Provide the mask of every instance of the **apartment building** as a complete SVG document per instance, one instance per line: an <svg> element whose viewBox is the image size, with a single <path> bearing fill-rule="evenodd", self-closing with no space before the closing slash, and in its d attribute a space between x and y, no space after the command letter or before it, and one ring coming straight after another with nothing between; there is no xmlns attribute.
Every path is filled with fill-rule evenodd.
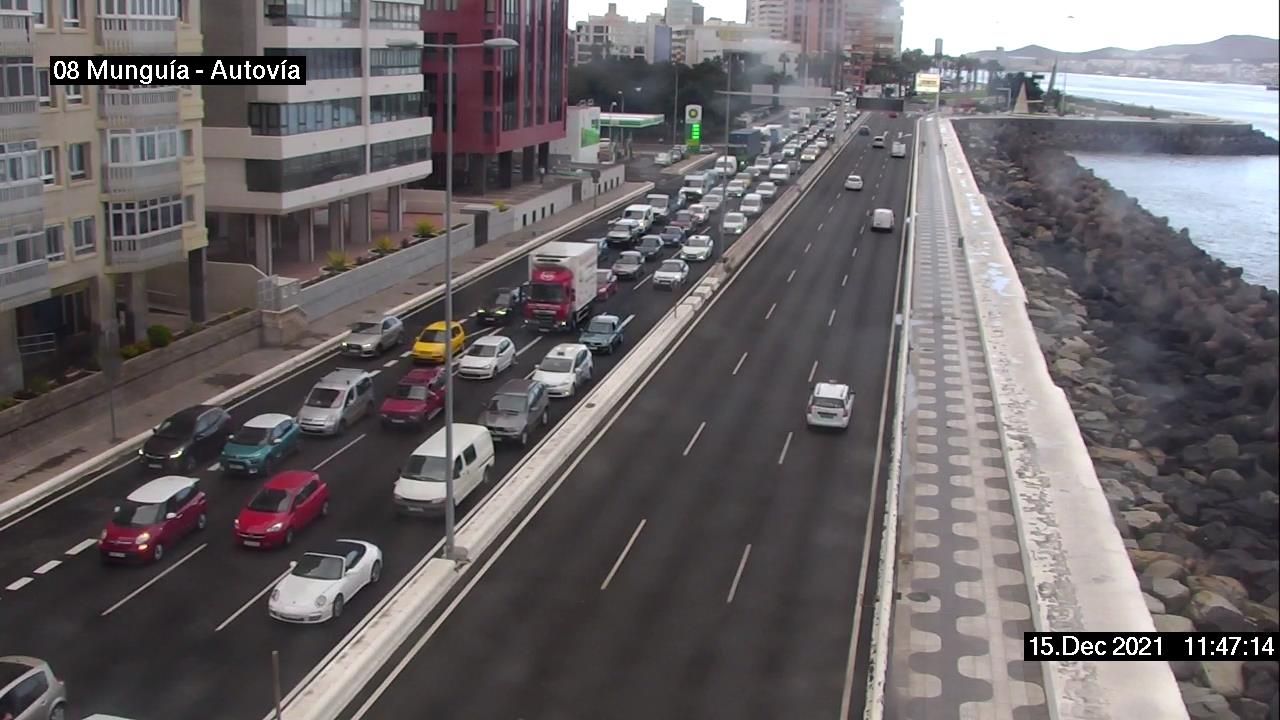
<svg viewBox="0 0 1280 720"><path fill-rule="evenodd" d="M59 55L201 54L200 0L149 0L145 3L116 0L0 0L0 219L0 392L10 392L68 366L88 364L108 331L117 327L123 344L141 338L152 321L176 325L205 320L204 279L206 236L203 224L205 175L199 149L203 103L199 87L114 87L52 86L48 58Z"/></svg>
<svg viewBox="0 0 1280 720"><path fill-rule="evenodd" d="M790 12L791 0L749 0L747 7L746 20L747 24L764 31L772 38L778 40L788 40L787 29L787 23Z"/></svg>
<svg viewBox="0 0 1280 720"><path fill-rule="evenodd" d="M642 59L650 63L670 61L670 28L661 14L651 14L643 21L632 21L627 16L618 14L616 3L610 3L606 15L591 16L585 21L575 23L574 39L575 51L572 57L575 64L587 63L607 57Z"/></svg>
<svg viewBox="0 0 1280 720"><path fill-rule="evenodd" d="M432 119L423 116L424 90L420 48L395 46L422 42L422 0L206 0L203 10L206 54L306 57L307 85L206 86L206 116L203 134L203 151L208 174L207 216L211 257L252 264L270 276L283 261L316 262L317 248L342 251L350 244L369 244L372 235L374 194L385 193L389 229L400 230L403 185L431 175ZM322 226L327 237L316 237Z"/></svg>

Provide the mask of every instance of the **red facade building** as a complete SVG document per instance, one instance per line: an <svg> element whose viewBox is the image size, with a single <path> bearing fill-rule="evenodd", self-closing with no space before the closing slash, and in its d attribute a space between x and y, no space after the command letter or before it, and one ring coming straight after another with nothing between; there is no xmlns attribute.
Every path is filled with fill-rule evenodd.
<svg viewBox="0 0 1280 720"><path fill-rule="evenodd" d="M421 14L425 44L475 44L494 37L510 37L521 43L518 49L500 51L472 48L455 51L454 65L456 102L454 122L455 186L480 193L494 181L500 187L509 187L517 170L526 181L536 179L539 168L547 168L550 142L566 136L567 70L570 53L566 0L438 0L428 3ZM434 121L432 185L443 185L445 166L446 57L444 51L427 49L423 52L424 108Z"/></svg>

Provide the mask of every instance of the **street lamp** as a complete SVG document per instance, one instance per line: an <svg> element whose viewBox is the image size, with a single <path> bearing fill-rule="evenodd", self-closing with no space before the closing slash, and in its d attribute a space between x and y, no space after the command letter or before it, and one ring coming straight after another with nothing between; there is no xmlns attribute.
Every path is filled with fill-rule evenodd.
<svg viewBox="0 0 1280 720"><path fill-rule="evenodd" d="M445 452L447 465L445 483L445 536L444 557L452 559L454 555L455 513L455 500L453 466L453 440L454 406L452 328L453 320L452 218L453 186L454 84L454 54L457 49L483 48L493 50L509 50L519 47L518 41L508 38L492 38L478 43L454 44L429 44L412 41L389 41L386 46L396 48L429 49L443 49L446 56L446 143L445 248L445 324L446 340L444 344L445 388Z"/></svg>

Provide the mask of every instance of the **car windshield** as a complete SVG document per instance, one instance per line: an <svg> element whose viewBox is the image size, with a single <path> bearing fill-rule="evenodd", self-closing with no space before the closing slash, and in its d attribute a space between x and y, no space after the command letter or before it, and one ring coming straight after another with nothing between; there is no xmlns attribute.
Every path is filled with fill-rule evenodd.
<svg viewBox="0 0 1280 720"><path fill-rule="evenodd" d="M135 527L147 527L158 523L163 519L165 512L165 503L148 504L126 501L117 508L113 517L113 523L118 526Z"/></svg>
<svg viewBox="0 0 1280 720"><path fill-rule="evenodd" d="M503 307L508 306L512 302L511 292L508 290L500 290L493 295L490 301L490 306Z"/></svg>
<svg viewBox="0 0 1280 720"><path fill-rule="evenodd" d="M566 298L566 290L562 285L534 283L529 287L529 300L533 302L554 303L563 302Z"/></svg>
<svg viewBox="0 0 1280 720"><path fill-rule="evenodd" d="M701 212L705 212L707 208L706 205L700 204L696 204L691 209L691 213L695 214Z"/></svg>
<svg viewBox="0 0 1280 720"><path fill-rule="evenodd" d="M351 325L350 329L353 334L377 334L380 328L380 324L371 322L356 322Z"/></svg>
<svg viewBox="0 0 1280 720"><path fill-rule="evenodd" d="M423 481L438 482L445 482L447 473L447 465L443 457L420 455L412 455L404 468L403 476Z"/></svg>
<svg viewBox="0 0 1280 720"><path fill-rule="evenodd" d="M336 406L338 401L341 397L341 392L337 390L328 388L314 388L308 396L305 404L309 407L320 408L331 408Z"/></svg>
<svg viewBox="0 0 1280 720"><path fill-rule="evenodd" d="M446 332L442 329L440 330L424 330L419 339L421 342L441 344L445 343L448 337Z"/></svg>
<svg viewBox="0 0 1280 720"><path fill-rule="evenodd" d="M611 279L612 274L610 270L606 269L602 269L597 271L597 283L602 284L608 283Z"/></svg>
<svg viewBox="0 0 1280 720"><path fill-rule="evenodd" d="M194 419L186 416L168 418L156 429L155 434L160 437L174 439L185 439L190 437L194 431Z"/></svg>
<svg viewBox="0 0 1280 720"><path fill-rule="evenodd" d="M628 265L635 265L640 263L640 258L633 255L622 255L616 262L616 264L625 266Z"/></svg>
<svg viewBox="0 0 1280 720"><path fill-rule="evenodd" d="M394 391L394 398L420 401L425 400L428 395L428 390L426 386L414 384L403 384L397 386Z"/></svg>
<svg viewBox="0 0 1280 720"><path fill-rule="evenodd" d="M232 443L240 445L255 446L265 444L271 433L271 428L251 427L246 427L248 426L237 429L230 439Z"/></svg>
<svg viewBox="0 0 1280 720"><path fill-rule="evenodd" d="M571 371L573 366L572 359L560 357L549 358L544 359L537 369L551 373L566 373Z"/></svg>
<svg viewBox="0 0 1280 720"><path fill-rule="evenodd" d="M675 228L669 228L663 230L661 234L660 234L662 238L675 237L680 237L681 235L680 231Z"/></svg>
<svg viewBox="0 0 1280 720"><path fill-rule="evenodd" d="M706 247L710 246L710 239L703 236L695 236L690 238L687 244L690 247Z"/></svg>
<svg viewBox="0 0 1280 720"><path fill-rule="evenodd" d="M497 357L497 346L490 344L479 344L473 346L468 354L477 357Z"/></svg>
<svg viewBox="0 0 1280 720"><path fill-rule="evenodd" d="M842 401L836 398L824 397L815 397L813 400L813 404L818 407L842 409L844 406Z"/></svg>
<svg viewBox="0 0 1280 720"><path fill-rule="evenodd" d="M668 260L663 262L659 269L660 272L680 272L682 269L682 264L678 261L672 260Z"/></svg>
<svg viewBox="0 0 1280 720"><path fill-rule="evenodd" d="M619 223L613 225L610 232L614 233L625 234L630 234L631 230L631 224L626 224Z"/></svg>
<svg viewBox="0 0 1280 720"><path fill-rule="evenodd" d="M654 248L661 245L661 239L656 236L645 236L641 241L639 245L640 247L649 248Z"/></svg>
<svg viewBox="0 0 1280 720"><path fill-rule="evenodd" d="M341 580L344 564L341 557L308 553L303 555L294 567L291 574L303 578L321 580Z"/></svg>
<svg viewBox="0 0 1280 720"><path fill-rule="evenodd" d="M726 216L725 221L727 223L740 223L745 222L745 216L740 213L731 213Z"/></svg>
<svg viewBox="0 0 1280 720"><path fill-rule="evenodd" d="M526 399L523 395L505 394L499 394L491 398L486 409L490 412L508 415L517 415L525 412Z"/></svg>
<svg viewBox="0 0 1280 720"><path fill-rule="evenodd" d="M284 490L273 488L264 488L248 503L247 509L258 512L269 513L282 513L288 510L290 502L290 494Z"/></svg>
<svg viewBox="0 0 1280 720"><path fill-rule="evenodd" d="M612 321L600 320L592 320L588 325L586 331L590 333L608 334L612 332L613 326Z"/></svg>

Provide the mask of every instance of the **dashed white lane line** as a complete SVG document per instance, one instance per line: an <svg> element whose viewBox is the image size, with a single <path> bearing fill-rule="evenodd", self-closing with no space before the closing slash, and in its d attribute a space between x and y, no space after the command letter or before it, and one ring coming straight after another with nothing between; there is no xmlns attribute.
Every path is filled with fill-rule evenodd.
<svg viewBox="0 0 1280 720"><path fill-rule="evenodd" d="M635 317L634 313L623 319L619 326L619 329L624 329Z"/></svg>
<svg viewBox="0 0 1280 720"><path fill-rule="evenodd" d="M318 472L320 469L366 437L366 434L362 434L357 437L329 456L312 468L312 472Z"/></svg>
<svg viewBox="0 0 1280 720"><path fill-rule="evenodd" d="M94 545L99 541L95 538L89 538L68 549L64 554L70 556L75 556Z"/></svg>
<svg viewBox="0 0 1280 720"><path fill-rule="evenodd" d="M804 250L804 254L807 254L811 248L812 243L810 242L811 243L807 243Z"/></svg>
<svg viewBox="0 0 1280 720"><path fill-rule="evenodd" d="M745 548L733 580L726 600L726 604L731 604L734 598L750 554L751 548L751 544L747 544Z"/></svg>
<svg viewBox="0 0 1280 720"><path fill-rule="evenodd" d="M706 425L706 421L702 421L694 433L683 451L682 456L687 456L700 436Z"/></svg>
<svg viewBox="0 0 1280 720"><path fill-rule="evenodd" d="M775 301L770 307L765 316L766 321L770 318L776 308L777 304Z"/></svg>
<svg viewBox="0 0 1280 720"><path fill-rule="evenodd" d="M99 617L105 617L113 612L141 593L167 575L177 569L183 564L199 553L208 546L208 543L204 543L179 560L118 602L102 612Z"/></svg>
<svg viewBox="0 0 1280 720"><path fill-rule="evenodd" d="M851 258L856 258L857 253L859 248L855 247L854 247L851 254Z"/></svg>
<svg viewBox="0 0 1280 720"><path fill-rule="evenodd" d="M61 560L52 560L45 563L34 570L32 574L39 575L44 575L57 567L61 564Z"/></svg>
<svg viewBox="0 0 1280 720"><path fill-rule="evenodd" d="M828 208L828 214L832 213L834 209L835 205L834 204Z"/></svg>
<svg viewBox="0 0 1280 720"><path fill-rule="evenodd" d="M735 366L731 374L736 375L744 362L748 355L748 352L744 352Z"/></svg>
<svg viewBox="0 0 1280 720"><path fill-rule="evenodd" d="M399 358L395 358L387 361L381 366L384 368L390 368L394 366L399 362Z"/></svg>
<svg viewBox="0 0 1280 720"><path fill-rule="evenodd" d="M814 361L811 367L810 373L808 375L808 382L812 383L816 373L819 363L818 361Z"/></svg>
<svg viewBox="0 0 1280 720"><path fill-rule="evenodd" d="M221 470L220 462L216 462L206 468L207 472L217 472Z"/></svg>
<svg viewBox="0 0 1280 720"><path fill-rule="evenodd" d="M34 581L34 578L27 576L28 577L23 577L12 583L4 588L8 591L16 591L29 584Z"/></svg>
<svg viewBox="0 0 1280 720"><path fill-rule="evenodd" d="M638 289L646 283L652 278L652 275L647 275L633 286L633 289Z"/></svg>
<svg viewBox="0 0 1280 720"><path fill-rule="evenodd" d="M793 269L790 273L787 278L787 283L790 283L794 277L796 273L796 269Z"/></svg>
<svg viewBox="0 0 1280 720"><path fill-rule="evenodd" d="M841 287L845 287L847 284L848 279L848 275L846 274L845 274L842 280Z"/></svg>
<svg viewBox="0 0 1280 720"><path fill-rule="evenodd" d="M792 432L788 432L778 459L777 464L781 466L784 462L793 434Z"/></svg>
<svg viewBox="0 0 1280 720"><path fill-rule="evenodd" d="M817 230L820 231L823 229L824 225L824 223L820 223L817 227Z"/></svg>
<svg viewBox="0 0 1280 720"><path fill-rule="evenodd" d="M410 351L405 351L400 354L399 356L401 359L408 358L412 353L411 349Z"/></svg>
<svg viewBox="0 0 1280 720"><path fill-rule="evenodd" d="M642 519L616 561L611 570L603 582L600 588L602 591L606 589L617 572L646 523L646 519Z"/></svg>
<svg viewBox="0 0 1280 720"><path fill-rule="evenodd" d="M865 234L866 226L864 222L860 227L859 233L860 235ZM855 251L856 253L856 249L855 247Z"/></svg>
<svg viewBox="0 0 1280 720"><path fill-rule="evenodd" d="M521 355L530 349L535 345L539 343L543 338L541 335L517 350L515 354L517 357Z"/></svg>
<svg viewBox="0 0 1280 720"><path fill-rule="evenodd" d="M828 323L827 322L828 327L833 326L834 318L836 314L836 309L833 308L829 316Z"/></svg>
<svg viewBox="0 0 1280 720"><path fill-rule="evenodd" d="M265 588L260 591L220 624L215 629L215 633L219 632L232 622L262 597L269 592L292 571L291 567L272 580Z"/></svg>

